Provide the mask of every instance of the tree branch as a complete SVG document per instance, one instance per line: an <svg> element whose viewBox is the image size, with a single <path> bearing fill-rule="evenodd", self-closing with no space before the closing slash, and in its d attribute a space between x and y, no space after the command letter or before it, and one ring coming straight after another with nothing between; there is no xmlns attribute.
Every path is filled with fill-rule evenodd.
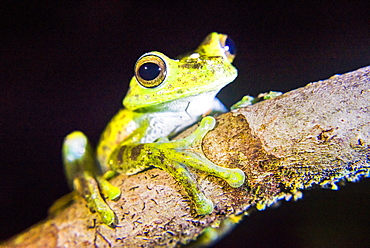
<svg viewBox="0 0 370 248"><path fill-rule="evenodd" d="M192 171L204 193L215 203L215 210L211 215L197 216L185 191L170 175L158 169L151 169L132 176L120 175L112 180L112 184L121 187L122 197L117 202L107 201L116 213L119 223L115 229L98 223L98 217L87 209L83 200L79 199L69 207L3 244L8 247L67 247L95 246L102 247L135 246L149 247L160 246L172 247L187 243L196 238L208 226L216 227L227 217L245 213L254 207L261 210L281 199L301 198L300 190L314 186L337 188L336 183L342 180L356 181L361 177L370 175L369 153L370 143L370 66L356 71L311 84L287 93L274 99L262 102L218 117L218 125L213 131L209 132L203 141L203 149L208 158L217 164L229 167L238 167L246 172L247 182L242 187L235 189L228 186L223 180L203 174L198 171Z"/></svg>

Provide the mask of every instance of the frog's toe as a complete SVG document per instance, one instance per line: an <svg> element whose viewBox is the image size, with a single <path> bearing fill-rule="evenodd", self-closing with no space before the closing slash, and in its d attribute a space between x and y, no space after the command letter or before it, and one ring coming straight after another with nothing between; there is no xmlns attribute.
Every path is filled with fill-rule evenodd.
<svg viewBox="0 0 370 248"><path fill-rule="evenodd" d="M101 176L97 177L101 191L105 197L111 200L118 200L121 194L121 191L119 187L114 186L107 181L103 176Z"/></svg>
<svg viewBox="0 0 370 248"><path fill-rule="evenodd" d="M215 125L216 125L216 121L214 117L210 116L208 116L204 117L201 121L200 126L203 130L208 131L214 129Z"/></svg>
<svg viewBox="0 0 370 248"><path fill-rule="evenodd" d="M196 203L196 210L199 215L206 215L211 214L214 208L212 201L206 198Z"/></svg>
<svg viewBox="0 0 370 248"><path fill-rule="evenodd" d="M109 192L108 197L110 200L114 200L115 201L119 199L121 194L121 190L118 187L112 186L110 191Z"/></svg>
<svg viewBox="0 0 370 248"><path fill-rule="evenodd" d="M114 225L116 220L114 211L110 208L108 204L99 196L101 195L93 194L89 203L90 208L94 213L95 211L98 213L101 222L109 226Z"/></svg>
<svg viewBox="0 0 370 248"><path fill-rule="evenodd" d="M109 185L109 189L106 189L102 190L103 195L109 199L115 201L119 199L121 194L121 192L120 188L117 187L110 184Z"/></svg>
<svg viewBox="0 0 370 248"><path fill-rule="evenodd" d="M245 181L245 174L242 170L238 169L229 169L229 176L228 178L224 178L228 183L231 187L237 188L241 186Z"/></svg>
<svg viewBox="0 0 370 248"><path fill-rule="evenodd" d="M109 208L106 208L102 209L97 209L97 211L100 217L101 222L109 226L114 226L115 224L115 220L116 220L114 212Z"/></svg>

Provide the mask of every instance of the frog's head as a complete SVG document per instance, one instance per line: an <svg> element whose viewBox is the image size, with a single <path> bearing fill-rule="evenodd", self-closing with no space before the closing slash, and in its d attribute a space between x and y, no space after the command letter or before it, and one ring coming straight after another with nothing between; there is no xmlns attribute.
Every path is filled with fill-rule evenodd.
<svg viewBox="0 0 370 248"><path fill-rule="evenodd" d="M231 64L235 56L235 49L233 41L227 35L215 33L210 33L195 51L178 59L171 59L165 55L159 52L152 52L146 53L139 58L135 66L135 74L130 83L130 88L123 102L125 107L132 110L136 110L142 108L151 108L159 105L165 106L178 100L184 101L188 98L201 97L205 95L214 97L218 91L231 82L237 77L237 69Z"/></svg>

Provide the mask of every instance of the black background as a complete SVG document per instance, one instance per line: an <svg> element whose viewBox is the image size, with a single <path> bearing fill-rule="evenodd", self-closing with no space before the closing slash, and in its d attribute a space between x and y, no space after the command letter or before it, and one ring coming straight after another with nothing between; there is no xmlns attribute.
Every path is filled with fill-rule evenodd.
<svg viewBox="0 0 370 248"><path fill-rule="evenodd" d="M256 95L261 92L272 90L285 92L318 80L327 78L335 74L348 72L370 64L370 7L368 1L277 1L255 3L222 1L202 1L196 2L174 1L163 2L115 1L91 1L87 3L63 2L1 1L0 6L1 29L0 38L1 101L0 239L4 239L21 231L45 217L48 207L59 197L69 192L63 173L60 151L63 137L73 130L83 130L95 143L106 124L120 107L132 74L135 61L144 52L158 50L172 57L195 48L209 32L215 31L229 34L237 44L238 54L234 63L239 70L239 77L218 95L228 107L246 94ZM296 202L284 202L280 208L255 213L246 219L235 231L216 246L221 247L368 247L370 243L370 179L364 179L360 183L347 185L338 191L322 190L305 191L303 200Z"/></svg>

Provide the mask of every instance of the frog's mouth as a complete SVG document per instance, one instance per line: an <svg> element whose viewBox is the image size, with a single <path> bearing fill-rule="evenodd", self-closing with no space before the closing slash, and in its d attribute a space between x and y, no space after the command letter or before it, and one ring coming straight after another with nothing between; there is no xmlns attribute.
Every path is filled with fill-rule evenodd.
<svg viewBox="0 0 370 248"><path fill-rule="evenodd" d="M219 91L212 90L214 91L203 92L200 94L193 94L188 96L184 96L174 101L172 100L167 101L149 105L145 106L135 109L136 112L146 113L153 112L151 113L166 112L184 112L192 118L196 118L201 115L202 115L208 111L213 107L215 101L215 97Z"/></svg>

